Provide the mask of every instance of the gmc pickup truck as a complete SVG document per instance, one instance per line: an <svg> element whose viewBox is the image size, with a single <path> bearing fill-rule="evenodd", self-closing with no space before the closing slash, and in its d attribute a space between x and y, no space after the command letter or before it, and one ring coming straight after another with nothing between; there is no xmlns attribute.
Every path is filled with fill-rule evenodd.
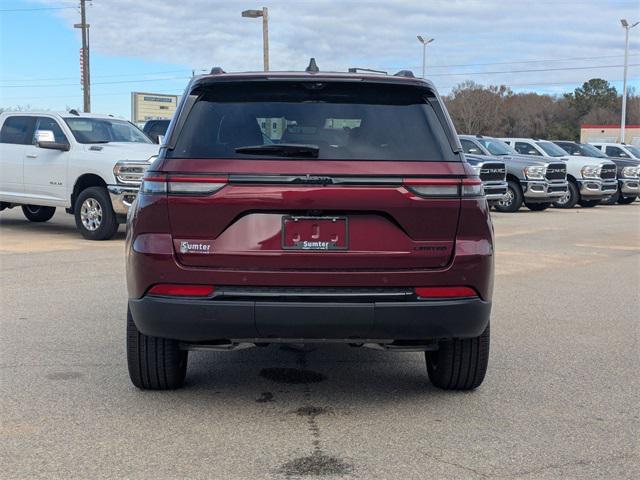
<svg viewBox="0 0 640 480"><path fill-rule="evenodd" d="M34 222L45 222L52 218L57 208L63 208L75 217L76 226L84 237L91 240L103 240L111 238L116 232L119 224L125 222L128 209L136 197L143 174L151 161L156 158L159 147L130 122L105 115L87 114L72 110L63 113L41 112L7 112L0 114L0 210L19 206L28 220Z"/></svg>

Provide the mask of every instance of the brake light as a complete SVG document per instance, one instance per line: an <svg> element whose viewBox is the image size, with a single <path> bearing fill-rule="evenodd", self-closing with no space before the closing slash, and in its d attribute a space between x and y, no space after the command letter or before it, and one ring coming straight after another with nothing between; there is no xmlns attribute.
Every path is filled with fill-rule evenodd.
<svg viewBox="0 0 640 480"><path fill-rule="evenodd" d="M447 286L443 287L417 287L414 289L416 294L419 298L461 298L478 297L477 293L473 288L462 286Z"/></svg>
<svg viewBox="0 0 640 480"><path fill-rule="evenodd" d="M170 195L210 195L222 189L227 183L227 177L221 176L197 176L173 175L168 177L160 175L151 175L144 178L141 188L141 193L166 193Z"/></svg>
<svg viewBox="0 0 640 480"><path fill-rule="evenodd" d="M422 197L474 197L484 195L482 184L479 178L451 179L425 178L404 178L403 183L408 190Z"/></svg>
<svg viewBox="0 0 640 480"><path fill-rule="evenodd" d="M202 297L207 297L214 293L215 289L213 286L203 285L168 284L157 284L149 289L148 293L149 295L168 296Z"/></svg>

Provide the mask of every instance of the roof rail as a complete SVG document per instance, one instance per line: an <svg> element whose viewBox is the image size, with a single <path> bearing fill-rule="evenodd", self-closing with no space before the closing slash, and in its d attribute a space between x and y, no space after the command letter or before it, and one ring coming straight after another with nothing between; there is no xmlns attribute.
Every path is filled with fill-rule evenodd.
<svg viewBox="0 0 640 480"><path fill-rule="evenodd" d="M211 69L210 74L215 74L213 75L221 74L225 74L226 72L221 68L223 67L216 66Z"/></svg>
<svg viewBox="0 0 640 480"><path fill-rule="evenodd" d="M319 69L316 63L315 58L311 57L310 60L309 64L305 70L306 72L315 73L319 72Z"/></svg>
<svg viewBox="0 0 640 480"><path fill-rule="evenodd" d="M377 73L381 74L388 75L387 71L378 70L366 68L355 67L351 67L347 69L349 73L353 73L364 72Z"/></svg>
<svg viewBox="0 0 640 480"><path fill-rule="evenodd" d="M415 76L411 70L401 70L394 74L394 76L395 76L411 78L415 78Z"/></svg>

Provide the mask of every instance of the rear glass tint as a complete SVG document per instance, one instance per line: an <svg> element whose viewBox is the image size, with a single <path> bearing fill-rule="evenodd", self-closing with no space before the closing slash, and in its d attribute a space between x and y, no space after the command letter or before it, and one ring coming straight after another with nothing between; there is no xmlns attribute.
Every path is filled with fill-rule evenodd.
<svg viewBox="0 0 640 480"><path fill-rule="evenodd" d="M273 149L266 153L240 153L235 150L244 147L266 145L300 145L317 147L317 159L348 160L460 161L452 150L444 128L430 103L425 98L427 92L414 88L343 82L329 82L325 84L306 84L291 82L243 82L235 85L213 86L201 92L178 135L175 148L167 153L167 157L180 158L225 158L248 159L278 158ZM316 159L300 157L308 162ZM286 158L297 157L289 152Z"/></svg>

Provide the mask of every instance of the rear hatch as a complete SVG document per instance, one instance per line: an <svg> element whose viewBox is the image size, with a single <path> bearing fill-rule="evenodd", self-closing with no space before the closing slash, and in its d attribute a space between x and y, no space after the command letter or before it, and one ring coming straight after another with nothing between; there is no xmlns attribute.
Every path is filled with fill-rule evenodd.
<svg viewBox="0 0 640 480"><path fill-rule="evenodd" d="M191 267L254 270L396 270L442 268L450 262L454 250L460 205L460 183L465 174L464 164L451 147L449 127L433 93L417 86L353 84L349 82L306 83L290 81L252 84L233 82L201 90L192 106L174 143L159 167L169 180L169 217L176 255L181 264Z"/></svg>

